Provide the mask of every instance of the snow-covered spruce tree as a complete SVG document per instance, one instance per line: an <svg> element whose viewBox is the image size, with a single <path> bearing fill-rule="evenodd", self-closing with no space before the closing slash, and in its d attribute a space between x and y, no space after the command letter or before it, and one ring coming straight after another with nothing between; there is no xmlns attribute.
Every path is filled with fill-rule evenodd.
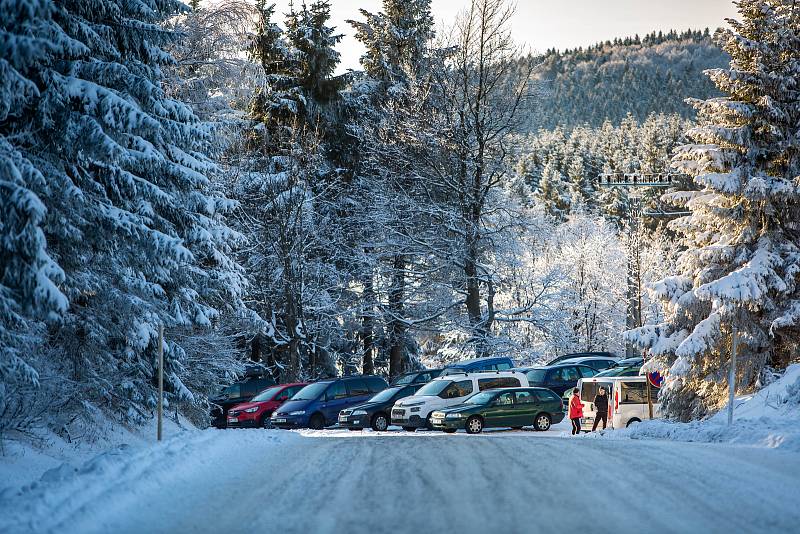
<svg viewBox="0 0 800 534"><path fill-rule="evenodd" d="M238 238L223 222L232 202L209 191L207 175L215 168L205 155L213 142L207 129L184 104L167 98L161 88L162 68L173 61L164 49L177 35L164 29L161 22L186 8L175 0L132 3L114 0L0 1L0 60L3 118L0 122L0 164L3 169L2 270L3 302L13 302L6 317L36 319L36 309L48 311L52 322L41 342L59 350L61 373L82 387L81 400L101 403L129 421L144 418L154 405L155 343L159 322L171 327L210 326L221 307L239 307L243 273L228 255ZM184 381L186 371L180 347L168 340L166 347L168 399L201 403ZM216 384L190 384L199 394ZM33 362L44 350L26 356Z"/></svg>
<svg viewBox="0 0 800 534"><path fill-rule="evenodd" d="M679 258L677 272L654 285L655 292L667 305L668 315L663 323L632 331L629 336L670 365L670 373L661 398L669 414L684 419L702 416L724 403L733 323L739 330L738 389L747 390L754 386L765 363L784 363L795 354L800 316L798 226L798 176L800 172L800 141L796 135L800 116L800 6L789 0L741 0L738 4L741 21L730 20L731 29L718 32L717 41L731 57L730 68L707 71L725 97L693 102L698 111L700 124L688 133L694 143L680 147L674 157L677 168L692 175L702 191L672 194L673 201L686 204L693 214L672 225L683 234L686 250Z"/></svg>
<svg viewBox="0 0 800 534"><path fill-rule="evenodd" d="M354 217L365 222L358 228L363 248L362 283L364 287L362 330L364 371L368 371L372 363L372 345L384 347L384 354L377 353L379 360L388 362L390 376L398 375L409 362L413 344L408 334L409 304L413 297L415 267L411 265L417 250L408 235L420 221L414 209L418 199L413 198L417 190L413 187L414 171L409 149L396 135L399 117L411 106L412 92L410 84L425 72L429 45L434 33L429 0L384 0L382 11L376 14L361 9L365 21L348 21L356 30L356 38L364 44L366 51L360 60L365 74L355 81L345 94L343 101L348 119L346 151L351 155L350 164L354 174L353 185L363 194L363 210L355 210ZM375 310L382 308L383 325L374 324ZM386 288L385 295L376 295L375 283ZM382 327L385 337L376 339L376 332ZM385 277L385 283L375 279L377 273ZM377 306L382 296L386 305Z"/></svg>

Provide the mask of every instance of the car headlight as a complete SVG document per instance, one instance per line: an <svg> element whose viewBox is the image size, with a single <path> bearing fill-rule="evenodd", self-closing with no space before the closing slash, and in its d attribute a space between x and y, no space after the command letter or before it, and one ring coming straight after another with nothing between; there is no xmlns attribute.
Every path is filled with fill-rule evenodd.
<svg viewBox="0 0 800 534"><path fill-rule="evenodd" d="M301 410L297 411L294 411L289 413L290 416L298 416L303 415L306 413L305 410Z"/></svg>
<svg viewBox="0 0 800 534"><path fill-rule="evenodd" d="M351 415L356 416L363 415L367 415L367 412L364 410L354 410Z"/></svg>
<svg viewBox="0 0 800 534"><path fill-rule="evenodd" d="M460 413L448 413L450 414L446 414L446 418L451 419L463 418L462 417L464 416Z"/></svg>
<svg viewBox="0 0 800 534"><path fill-rule="evenodd" d="M251 408L245 409L244 412L249 413L254 413L258 411L258 407L253 407Z"/></svg>

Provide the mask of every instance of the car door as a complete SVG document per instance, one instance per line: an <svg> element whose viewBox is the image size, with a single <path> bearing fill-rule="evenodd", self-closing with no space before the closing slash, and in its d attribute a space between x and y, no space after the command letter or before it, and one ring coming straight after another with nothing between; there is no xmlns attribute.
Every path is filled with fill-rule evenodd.
<svg viewBox="0 0 800 534"><path fill-rule="evenodd" d="M492 401L484 412L484 425L487 427L496 427L513 426L514 419L514 392L511 391L498 394L496 398Z"/></svg>
<svg viewBox="0 0 800 534"><path fill-rule="evenodd" d="M509 426L528 426L533 424L535 416L538 410L539 400L531 391L517 391L515 394L513 416L513 422Z"/></svg>
<svg viewBox="0 0 800 534"><path fill-rule="evenodd" d="M344 381L339 380L331 384L325 392L325 400L321 407L321 410L326 420L326 424L331 424L338 420L338 414L340 410L345 408L348 400L348 393L346 385Z"/></svg>

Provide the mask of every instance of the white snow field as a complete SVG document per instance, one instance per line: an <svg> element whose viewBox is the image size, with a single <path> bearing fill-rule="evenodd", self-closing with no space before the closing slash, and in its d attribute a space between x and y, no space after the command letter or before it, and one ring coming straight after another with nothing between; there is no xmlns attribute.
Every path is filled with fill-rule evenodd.
<svg viewBox="0 0 800 534"><path fill-rule="evenodd" d="M608 440L573 438L562 431L563 424L551 432L499 431L477 436L426 432L351 433L339 431L298 432L255 430L185 432L162 443L138 448L122 447L96 457L77 470L65 467L47 472L41 480L21 490L6 490L0 497L0 532L229 533L445 533L618 532L792 532L800 522L800 456L792 451L721 444L700 444L653 440Z"/></svg>

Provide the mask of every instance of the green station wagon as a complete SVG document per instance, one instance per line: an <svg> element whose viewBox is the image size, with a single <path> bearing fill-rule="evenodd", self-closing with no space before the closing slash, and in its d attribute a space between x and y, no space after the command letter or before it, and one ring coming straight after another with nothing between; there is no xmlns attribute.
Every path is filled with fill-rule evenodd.
<svg viewBox="0 0 800 534"><path fill-rule="evenodd" d="M519 428L532 425L536 430L543 431L548 430L552 424L561 422L564 417L561 400L556 393L546 388L530 387L532 388L509 388L486 390L470 397L462 404L433 412L431 416L431 424L434 429L452 433L459 429L464 429L471 434L480 433L484 428L503 427Z"/></svg>

